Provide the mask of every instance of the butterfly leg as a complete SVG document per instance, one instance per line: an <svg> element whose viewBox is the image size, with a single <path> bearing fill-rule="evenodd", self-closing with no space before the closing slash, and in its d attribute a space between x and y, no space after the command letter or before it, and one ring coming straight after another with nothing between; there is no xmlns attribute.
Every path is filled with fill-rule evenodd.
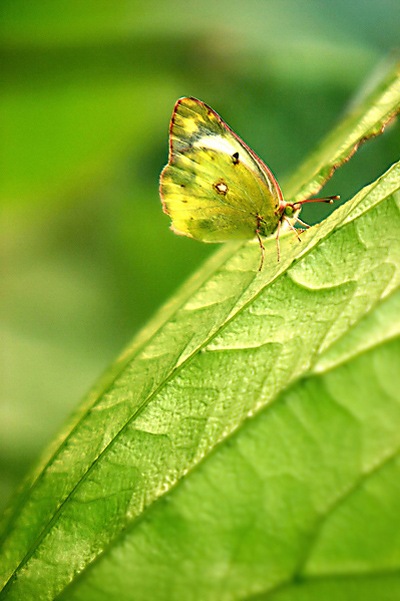
<svg viewBox="0 0 400 601"><path fill-rule="evenodd" d="M281 226L281 220L279 220L277 228L276 240L277 250L277 260L279 263L280 259L280 251L279 238Z"/></svg>
<svg viewBox="0 0 400 601"><path fill-rule="evenodd" d="M264 246L258 230L257 228L256 233L260 245L261 253L261 258L260 265L258 271L261 271L263 266L264 260L265 248Z"/></svg>
<svg viewBox="0 0 400 601"><path fill-rule="evenodd" d="M301 239L299 233L295 227L294 229L294 227L288 218L284 216L285 217L283 217L288 224L290 228L296 235L299 241L301 242Z"/></svg>
<svg viewBox="0 0 400 601"><path fill-rule="evenodd" d="M298 222L306 228L307 228L307 229L311 227L311 226L302 221L300 218L296 217L296 221Z"/></svg>

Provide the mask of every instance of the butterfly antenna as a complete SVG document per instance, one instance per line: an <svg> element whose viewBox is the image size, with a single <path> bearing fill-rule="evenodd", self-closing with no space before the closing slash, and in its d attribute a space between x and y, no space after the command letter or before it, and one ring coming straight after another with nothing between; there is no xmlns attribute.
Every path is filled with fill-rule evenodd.
<svg viewBox="0 0 400 601"><path fill-rule="evenodd" d="M322 202L331 204L336 200L340 199L340 195L334 195L336 196L319 197L308 199L307 199L292 203L290 204L296 205L300 205L308 203L313 203Z"/></svg>
<svg viewBox="0 0 400 601"><path fill-rule="evenodd" d="M287 203L291 207L295 210L299 210L299 206L308 203L317 203L322 202L332 204L336 200L340 199L340 195L333 195L335 196L319 197L313 198L300 201ZM300 240L297 230L293 226L287 217L284 216L285 221L287 222L289 226L296 234ZM299 217L295 216L295 220L307 228L310 228L310 226L301 220Z"/></svg>

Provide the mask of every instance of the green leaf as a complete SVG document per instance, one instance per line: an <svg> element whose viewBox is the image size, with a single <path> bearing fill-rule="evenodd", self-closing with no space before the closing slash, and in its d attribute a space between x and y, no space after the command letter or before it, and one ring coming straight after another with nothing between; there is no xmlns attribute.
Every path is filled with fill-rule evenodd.
<svg viewBox="0 0 400 601"><path fill-rule="evenodd" d="M400 62L391 60L380 66L377 72L359 95L358 99L349 109L344 118L308 159L293 175L288 182L286 188L286 196L297 200L308 197L316 193L339 166L349 159L361 143L382 132L387 124L400 111Z"/></svg>
<svg viewBox="0 0 400 601"><path fill-rule="evenodd" d="M400 168L400 162L303 237L300 245L292 234L281 239L281 263L277 263L274 239L266 243L266 269L258 273L259 251L256 243L225 246L184 287L137 338L87 398L28 481L4 521L0 560L2 599L136 599L277 599L398 598L399 589L400 417ZM354 121L337 129L330 157L350 149L382 124L382 112L377 110L375 126L370 120L375 94L358 114L358 137L353 137ZM379 96L387 98L386 115L399 109L398 97L393 93L393 71L385 95L379 83ZM317 178L313 161L298 178L298 188Z"/></svg>

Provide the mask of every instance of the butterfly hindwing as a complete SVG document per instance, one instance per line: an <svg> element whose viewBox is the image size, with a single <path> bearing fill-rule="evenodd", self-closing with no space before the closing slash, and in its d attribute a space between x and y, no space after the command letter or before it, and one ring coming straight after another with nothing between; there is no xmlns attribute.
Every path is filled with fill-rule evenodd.
<svg viewBox="0 0 400 601"><path fill-rule="evenodd" d="M276 181L266 166L222 120L213 110L203 103L193 98L182 98L176 104L171 122L170 133L170 152L169 161L161 176L160 191L165 212L172 218L171 227L175 232L208 242L221 242L231 239L254 238L261 216L263 221L263 235L268 235L276 229L279 219L277 209L282 196Z"/></svg>

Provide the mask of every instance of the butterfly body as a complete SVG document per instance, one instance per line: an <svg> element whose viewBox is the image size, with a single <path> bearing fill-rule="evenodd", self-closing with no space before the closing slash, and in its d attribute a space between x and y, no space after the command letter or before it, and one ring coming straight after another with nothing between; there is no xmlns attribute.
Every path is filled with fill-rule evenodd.
<svg viewBox="0 0 400 601"><path fill-rule="evenodd" d="M274 176L265 164L209 106L194 98L187 97L177 100L170 124L170 139L169 160L161 175L160 182L160 194L164 210L171 218L173 231L205 242L224 242L230 240L258 238L262 253L261 269L264 249L261 238L279 232L282 221L298 212L301 205L286 202Z"/></svg>

